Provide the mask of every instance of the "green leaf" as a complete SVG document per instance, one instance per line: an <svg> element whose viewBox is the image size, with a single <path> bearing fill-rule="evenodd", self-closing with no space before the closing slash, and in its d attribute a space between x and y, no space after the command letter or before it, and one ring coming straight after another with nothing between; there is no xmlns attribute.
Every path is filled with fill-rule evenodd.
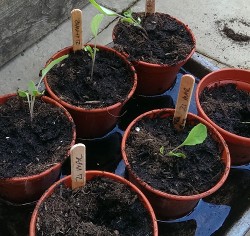
<svg viewBox="0 0 250 236"><path fill-rule="evenodd" d="M199 123L198 125L194 126L190 132L187 137L184 141L180 146L193 145L199 144L203 143L207 136L207 127L203 124Z"/></svg>
<svg viewBox="0 0 250 236"><path fill-rule="evenodd" d="M129 9L123 13L124 16L128 18L133 18L132 13L132 11L133 10Z"/></svg>
<svg viewBox="0 0 250 236"><path fill-rule="evenodd" d="M161 146L159 150L161 155L164 155L164 146Z"/></svg>
<svg viewBox="0 0 250 236"><path fill-rule="evenodd" d="M37 96L36 97L41 95L42 93L41 94L38 90L34 90L33 92L33 96Z"/></svg>
<svg viewBox="0 0 250 236"><path fill-rule="evenodd" d="M34 82L32 81L31 80L28 84L28 91L31 96L37 96L35 95L37 90L37 89Z"/></svg>
<svg viewBox="0 0 250 236"><path fill-rule="evenodd" d="M177 157L186 158L186 155L184 153L178 152L177 153L175 152L170 151L168 154L168 156L173 156Z"/></svg>
<svg viewBox="0 0 250 236"><path fill-rule="evenodd" d="M102 14L98 14L94 16L91 22L91 28L92 34L95 36L93 37L97 37L98 32L99 28L100 25L103 19L104 15Z"/></svg>
<svg viewBox="0 0 250 236"><path fill-rule="evenodd" d="M118 16L120 15L115 12L111 10L100 5L94 0L89 0L90 3L101 13L108 16Z"/></svg>
<svg viewBox="0 0 250 236"><path fill-rule="evenodd" d="M42 71L42 74L41 81L45 76L55 65L59 63L65 59L69 57L69 55L67 54L65 55L64 55L54 60L47 65Z"/></svg>
<svg viewBox="0 0 250 236"><path fill-rule="evenodd" d="M135 22L134 23L133 19L125 17L120 20L123 22L128 22L126 23L134 24Z"/></svg>
<svg viewBox="0 0 250 236"><path fill-rule="evenodd" d="M28 95L28 93L22 90L18 90L18 95L21 97L27 97Z"/></svg>

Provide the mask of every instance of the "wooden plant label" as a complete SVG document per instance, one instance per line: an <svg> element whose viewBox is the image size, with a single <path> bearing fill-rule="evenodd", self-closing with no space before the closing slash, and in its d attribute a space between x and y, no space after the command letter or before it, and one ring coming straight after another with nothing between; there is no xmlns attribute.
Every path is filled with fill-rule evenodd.
<svg viewBox="0 0 250 236"><path fill-rule="evenodd" d="M187 74L182 77L178 95L175 111L173 120L174 126L177 130L182 130L185 126L187 115L189 108L190 103L193 89L195 81L195 78L191 75L190 75Z"/></svg>
<svg viewBox="0 0 250 236"><path fill-rule="evenodd" d="M154 14L155 12L155 0L146 0L145 10L145 14Z"/></svg>
<svg viewBox="0 0 250 236"><path fill-rule="evenodd" d="M72 30L73 48L74 51L81 50L82 48L82 11L79 9L75 9L71 11Z"/></svg>
<svg viewBox="0 0 250 236"><path fill-rule="evenodd" d="M86 183L86 149L84 144L76 144L70 149L71 165L71 173L72 185L72 189L75 189L84 186Z"/></svg>

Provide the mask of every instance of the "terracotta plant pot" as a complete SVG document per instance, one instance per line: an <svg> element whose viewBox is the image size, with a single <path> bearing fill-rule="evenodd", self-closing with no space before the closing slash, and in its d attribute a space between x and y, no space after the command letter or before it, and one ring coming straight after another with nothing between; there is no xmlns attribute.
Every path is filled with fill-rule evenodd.
<svg viewBox="0 0 250 236"><path fill-rule="evenodd" d="M0 197L8 201L16 203L24 203L34 201L40 198L43 193L55 182L59 179L62 163L57 163L45 171L39 174L34 175L25 177L17 177L2 179L0 179ZM72 136L71 147L75 144L76 133L72 118L65 108L63 108L60 104L48 97L44 96L41 99L45 102L61 108L64 112L64 113L67 118L72 124ZM16 96L16 94L9 94L4 96L0 97L0 104L4 104L10 97ZM68 153L65 153L65 160L69 155L69 150Z"/></svg>
<svg viewBox="0 0 250 236"><path fill-rule="evenodd" d="M118 52L112 49L102 46L96 46L101 50L105 50L115 54L116 56L120 58L128 65L130 69L133 73L134 78L133 79L134 81L133 86L130 91L126 98L122 101L107 107L102 108L90 109L86 109L72 105L64 101L57 96L51 88L46 77L44 79L45 86L48 93L52 98L64 106L69 112L72 116L76 125L77 137L86 138L96 138L101 137L110 131L114 128L116 124L122 108L125 103L131 98L135 91L137 84L137 76L134 68L131 63L127 61L125 57ZM58 52L51 57L47 64L56 59L73 51L73 47L67 47Z"/></svg>
<svg viewBox="0 0 250 236"><path fill-rule="evenodd" d="M240 136L227 131L216 124L208 117L201 106L199 97L206 87L212 87L216 85L221 86L228 84L236 84L236 87L240 89L245 91L250 92L250 70L234 69L222 69L211 73L205 76L199 83L196 90L195 96L198 113L199 117L200 116L206 120L216 128L223 137L227 144L229 149L232 162L233 165L239 165L246 164L250 162L250 138Z"/></svg>
<svg viewBox="0 0 250 236"><path fill-rule="evenodd" d="M139 189L135 186L125 179L112 173L100 171L86 171L86 181L90 180L95 177L99 177L97 176L108 178L121 183L127 186L138 195L139 198L142 203L147 210L151 220L152 224L152 228L153 236L158 236L158 227L156 219L155 214L150 204L147 199ZM38 212L39 208L44 201L53 193L55 188L62 183L63 183L68 187L72 186L71 185L71 176L67 176L57 182L48 189L45 194L41 197L36 206L33 212L31 219L30 225L29 236L35 236L36 234L36 224L38 216Z"/></svg>
<svg viewBox="0 0 250 236"><path fill-rule="evenodd" d="M133 60L132 62L136 70L138 78L138 83L136 91L136 94L141 95L158 95L163 93L172 87L176 79L176 76L180 69L187 61L191 57L195 51L195 46L196 42L193 34L189 27L179 20L173 17L170 17L181 25L183 25L190 36L194 44L194 46L190 53L186 57L186 58L180 61L174 65L149 63L144 61L138 60ZM114 43L116 43L117 33L117 28L118 24L114 27L112 36ZM128 54L124 53L124 55L129 56Z"/></svg>
<svg viewBox="0 0 250 236"><path fill-rule="evenodd" d="M218 141L222 154L221 159L225 165L225 169L218 183L210 189L204 192L198 194L187 196L176 195L163 192L154 188L139 178L132 168L128 160L126 152L126 143L130 134L132 127L134 127L137 122L145 117L152 119L157 117L161 118L172 117L174 113L174 109L159 109L151 111L147 112L139 116L134 120L131 123L126 130L124 134L121 146L123 161L124 159L127 171L128 169L129 180L137 186L145 195L149 200L152 205L158 219L164 220L169 219L180 217L185 215L191 211L197 204L199 200L203 198L208 196L218 190L223 184L228 176L230 168L230 158L229 151L226 144L222 137L214 127L206 121L199 117L188 112L187 123L202 123L206 125L214 140Z"/></svg>

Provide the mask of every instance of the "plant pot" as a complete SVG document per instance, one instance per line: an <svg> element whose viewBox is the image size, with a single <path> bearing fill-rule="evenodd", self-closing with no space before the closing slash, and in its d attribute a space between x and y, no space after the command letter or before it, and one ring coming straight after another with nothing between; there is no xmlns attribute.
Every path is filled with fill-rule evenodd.
<svg viewBox="0 0 250 236"><path fill-rule="evenodd" d="M62 163L56 163L44 171L40 173L25 177L20 177L6 178L0 179L0 197L8 201L16 203L24 203L34 201L40 198L43 193L56 181L58 180L60 174ZM73 120L68 112L60 104L48 97L44 96L43 95L42 100L46 103L52 104L54 106L61 108L63 112L72 125L72 139L70 147L74 145L76 136ZM4 104L8 99L17 95L15 94L9 94L4 96L0 97L0 104ZM65 160L69 155L69 149L67 154L65 152Z"/></svg>
<svg viewBox="0 0 250 236"><path fill-rule="evenodd" d="M147 211L150 217L150 220L152 224L152 235L157 236L158 234L158 227L155 215L153 210L150 204L146 198L140 190L128 181L121 177L114 174L108 172L94 171L86 171L86 178L87 182L96 177L103 177L125 185L131 190L136 193L136 194L139 198L139 199ZM37 219L39 216L39 209L43 203L45 201L50 197L55 190L56 187L63 183L64 184L68 187L72 186L71 185L71 176L67 176L62 179L49 188L47 192L41 197L36 206L31 218L29 235L32 236L36 236Z"/></svg>
<svg viewBox="0 0 250 236"><path fill-rule="evenodd" d="M232 162L233 165L239 165L246 164L250 162L250 138L245 137L234 134L222 128L208 117L201 105L200 100L200 96L202 92L203 92L205 88L210 88L214 86L222 86L228 84L236 84L236 87L244 91L250 92L250 70L234 69L222 69L211 73L205 76L199 83L196 90L195 96L198 114L204 119L214 126L224 138L227 144L229 149Z"/></svg>
<svg viewBox="0 0 250 236"><path fill-rule="evenodd" d="M226 179L229 173L230 167L230 157L228 149L222 137L214 127L213 127L207 122L201 118L193 114L189 113L187 119L187 124L192 124L202 123L207 126L208 131L211 135L212 139L216 141L219 145L221 152L221 158L220 160L224 163L223 172L216 184L212 187L206 191L197 194L189 195L179 195L171 193L164 192L157 189L153 187L149 184L142 180L138 175L132 168L132 166L128 159L126 150L127 148L126 144L130 135L131 130L138 122L144 118L154 119L157 118L164 118L173 117L174 109L160 109L156 110L150 111L139 116L129 125L124 134L121 147L122 155L124 161L127 169L128 170L129 180L137 186L145 195L149 200L152 205L158 219L164 220L183 216L190 212L197 204L199 200L212 194L222 186ZM134 139L132 143L136 142ZM144 171L147 175L149 173Z"/></svg>
<svg viewBox="0 0 250 236"><path fill-rule="evenodd" d="M134 67L121 54L114 50L103 46L97 46L100 50L104 50L114 54L114 55L122 60L128 67L130 72L133 77L133 85L127 96L122 101L106 107L91 109L87 109L73 105L61 99L51 88L47 77L44 78L45 87L49 95L55 100L64 106L69 112L72 116L76 125L77 137L84 138L96 138L101 137L110 131L114 128L117 122L121 110L123 106L132 96L135 91L137 84L137 76ZM53 60L57 58L67 54L73 51L73 47L67 47L58 52L51 57L47 64Z"/></svg>
<svg viewBox="0 0 250 236"><path fill-rule="evenodd" d="M136 94L143 95L157 95L161 94L172 87L176 79L176 76L181 67L186 63L188 59L192 56L195 51L195 39L193 34L189 27L177 19L166 14L160 13L156 13L154 14L164 15L170 18L175 22L184 28L189 36L191 41L193 42L193 46L189 53L185 57L176 62L172 63L157 63L153 62L145 61L141 59L134 58L132 62L136 70L138 78L138 83L136 91ZM119 50L123 48L123 45L116 39L122 38L126 38L126 36L120 36L118 32L117 33L120 22L117 23L113 30L113 39L114 43L118 45ZM132 55L128 50L123 53L128 57L133 57L136 55ZM136 44L136 42L133 42L133 46L136 47L141 48L141 46ZM140 14L145 14L143 13L137 13Z"/></svg>

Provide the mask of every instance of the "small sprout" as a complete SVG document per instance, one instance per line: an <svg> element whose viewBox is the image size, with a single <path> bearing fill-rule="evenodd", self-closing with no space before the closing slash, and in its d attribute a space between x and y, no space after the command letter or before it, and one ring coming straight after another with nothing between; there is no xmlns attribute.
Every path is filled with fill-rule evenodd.
<svg viewBox="0 0 250 236"><path fill-rule="evenodd" d="M83 48L84 50L84 51L88 52L88 54L92 59L93 61L94 57L94 52L93 48L89 45L88 45Z"/></svg>
<svg viewBox="0 0 250 236"><path fill-rule="evenodd" d="M164 155L164 146L161 146L159 150L161 155Z"/></svg>
<svg viewBox="0 0 250 236"><path fill-rule="evenodd" d="M96 53L98 50L96 47L97 41L97 37L100 25L104 17L104 15L102 14L98 14L94 16L91 22L91 30L94 37L94 46L93 50L89 45L89 47L87 46L84 48L85 52L86 50L90 53L92 60L91 76L91 80L93 78L93 74L94 68L95 63ZM85 49L86 47L88 48L86 49Z"/></svg>
<svg viewBox="0 0 250 236"><path fill-rule="evenodd" d="M122 22L126 22L131 24L135 26L141 27L141 19L139 17L136 19L134 19L132 15L132 11L130 10L125 11L122 16L114 11L111 10L98 4L95 0L89 0L90 3L101 13L107 16L116 16L120 18Z"/></svg>
<svg viewBox="0 0 250 236"><path fill-rule="evenodd" d="M192 146L203 143L207 137L207 129L205 125L200 123L198 125L194 126L190 132L189 133L187 137L183 142L183 143L178 146L172 150L167 153L168 156L174 156L179 157L186 158L186 156L184 153L180 152L175 152L175 151L184 146ZM160 154L162 155L166 154L165 153L163 145L160 149Z"/></svg>
<svg viewBox="0 0 250 236"><path fill-rule="evenodd" d="M31 80L28 84L28 91L18 90L18 95L21 97L27 98L28 105L29 107L31 121L32 123L33 117L34 105L36 97L42 96L43 92L40 93L35 85L36 84L32 81Z"/></svg>
<svg viewBox="0 0 250 236"><path fill-rule="evenodd" d="M61 57L54 60L49 64L42 70L42 75L39 82L37 87L33 81L29 81L27 91L19 90L17 92L19 97L26 98L28 103L30 115L31 123L33 119L33 114L35 101L36 97L39 97L43 95L44 93L44 91L39 91L39 88L41 83L43 79L50 70L51 69L57 64L69 56L67 55L65 55Z"/></svg>
<svg viewBox="0 0 250 236"><path fill-rule="evenodd" d="M121 18L122 23L123 22L126 22L134 25L135 26L141 27L141 19L139 17L136 19L134 19L132 15L132 11L130 9L128 10L123 13L124 17Z"/></svg>

